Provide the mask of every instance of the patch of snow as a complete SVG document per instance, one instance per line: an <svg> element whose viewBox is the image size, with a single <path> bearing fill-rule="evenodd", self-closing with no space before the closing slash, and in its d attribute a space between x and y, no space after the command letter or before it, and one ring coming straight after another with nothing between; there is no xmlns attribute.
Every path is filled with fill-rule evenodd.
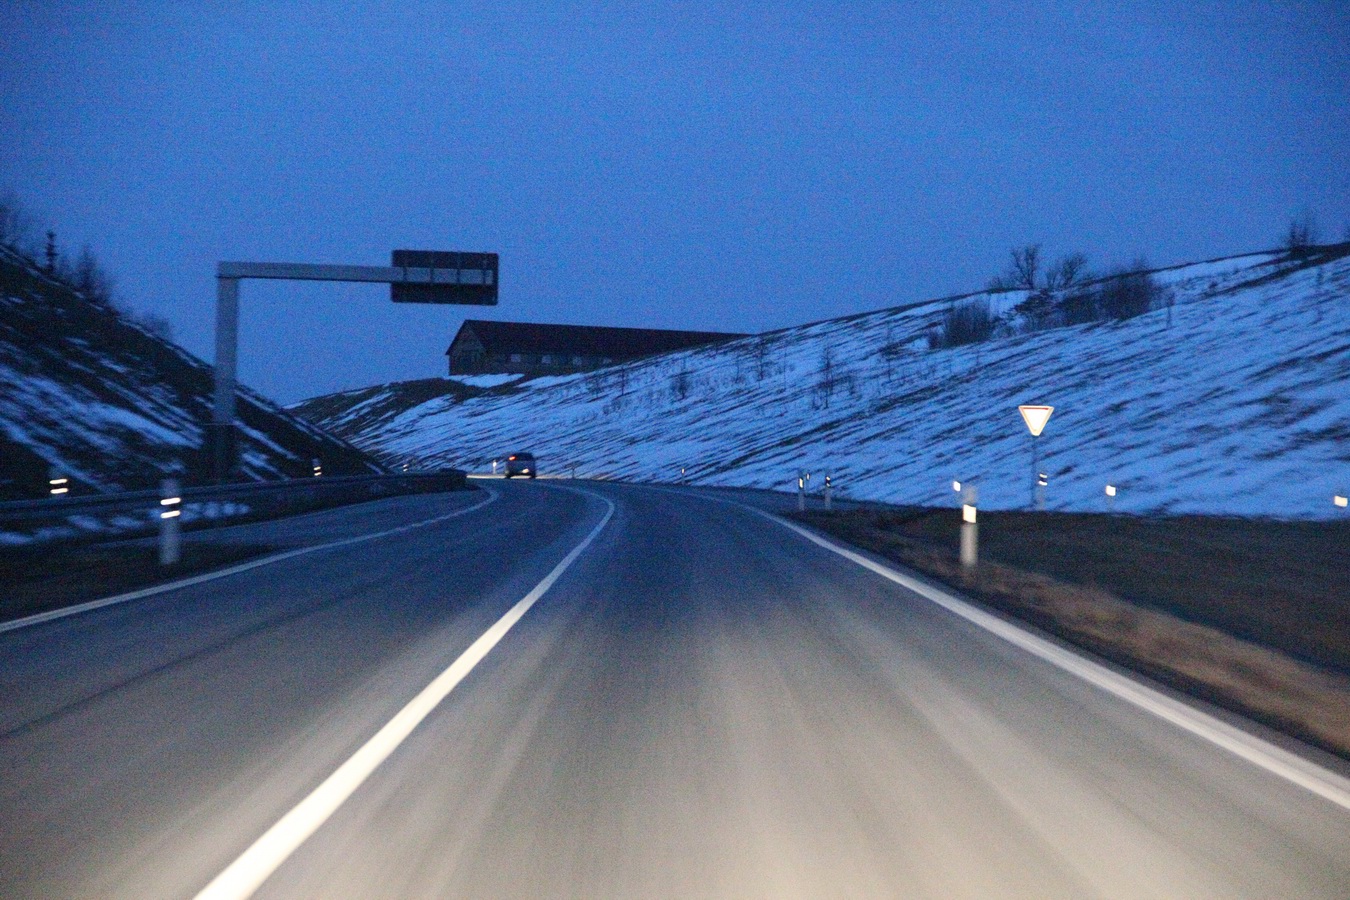
<svg viewBox="0 0 1350 900"><path fill-rule="evenodd" d="M526 378L526 374L515 374L503 373L501 374L466 375L458 375L450 376L447 380L472 387L485 388L491 388Z"/></svg>
<svg viewBox="0 0 1350 900"><path fill-rule="evenodd" d="M583 375L529 379L514 394L418 405L370 426L353 443L389 457L484 470L503 452L526 447L541 456L543 470L652 481L686 480L695 484L794 489L799 471L828 475L853 497L895 502L956 505L951 480L977 481L982 507L1024 508L1031 498L1032 442L1015 408L1021 403L1049 403L1057 408L1038 446L1040 467L1051 475L1046 501L1053 510L1105 510L1105 484L1120 488L1113 507L1119 512L1192 512L1315 518L1337 515L1331 496L1350 487L1350 390L1350 258L1250 285L1277 270L1275 253L1172 268L1160 274L1177 294L1176 306L1134 318L1024 334L955 349L927 350L922 338L947 309L947 301L886 310L657 357ZM1215 280L1239 289L1217 296L1209 286ZM1001 305L1015 304L1020 294L997 295Z"/></svg>

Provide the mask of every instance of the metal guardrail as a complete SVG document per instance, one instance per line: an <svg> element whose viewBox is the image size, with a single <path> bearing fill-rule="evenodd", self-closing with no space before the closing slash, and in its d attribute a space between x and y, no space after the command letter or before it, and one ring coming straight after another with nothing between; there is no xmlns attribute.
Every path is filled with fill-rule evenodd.
<svg viewBox="0 0 1350 900"><path fill-rule="evenodd" d="M248 519L278 517L315 509L389 496L466 489L465 472L451 471L360 476L329 476L274 482L260 482L194 487L180 490L183 527L230 523ZM67 542L102 537L133 537L159 529L161 492L152 490L109 494L58 497L0 503L0 547Z"/></svg>

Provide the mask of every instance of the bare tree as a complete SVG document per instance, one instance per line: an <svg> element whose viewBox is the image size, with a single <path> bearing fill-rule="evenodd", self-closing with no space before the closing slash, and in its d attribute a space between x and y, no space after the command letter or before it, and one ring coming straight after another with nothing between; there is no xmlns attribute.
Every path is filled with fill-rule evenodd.
<svg viewBox="0 0 1350 900"><path fill-rule="evenodd" d="M1033 292L1037 286L1039 269L1041 261L1039 244L1025 246L1019 250L1014 248L1011 252L1012 259L1010 273L1014 278L1015 285Z"/></svg>
<svg viewBox="0 0 1350 900"><path fill-rule="evenodd" d="M1038 288L1041 259L1039 243L1010 250L1010 264L1003 274L994 277L988 284L988 290L993 291L1024 290L1033 291Z"/></svg>
<svg viewBox="0 0 1350 900"><path fill-rule="evenodd" d="M84 245L81 249L73 268L69 273L69 279L76 290L92 301L105 304L112 304L115 286L115 279L103 270L88 245Z"/></svg>
<svg viewBox="0 0 1350 900"><path fill-rule="evenodd" d="M770 341L766 334L761 333L757 337L752 347L752 351L756 367L756 374L757 380L762 381L766 376L769 364L770 350Z"/></svg>
<svg viewBox="0 0 1350 900"><path fill-rule="evenodd" d="M25 255L31 255L33 251L31 245L33 240L34 224L31 218L24 210L16 195L11 192L6 192L0 198L0 244Z"/></svg>
<svg viewBox="0 0 1350 900"><path fill-rule="evenodd" d="M894 363L903 355L903 347L895 342L894 335L894 328L893 323L888 323L885 343L881 348L880 353L886 365L886 383L890 384L893 380Z"/></svg>
<svg viewBox="0 0 1350 900"><path fill-rule="evenodd" d="M1010 264L1006 271L989 282L990 290L1021 290L1027 292L1027 298L1014 309L1026 329L1035 330L1060 324L1082 314L1082 303L1072 313L1061 308L1066 293L1078 291L1091 277L1084 254L1075 252L1061 259L1053 265L1047 266L1038 243L1010 250Z"/></svg>
<svg viewBox="0 0 1350 900"><path fill-rule="evenodd" d="M1284 234L1281 246L1292 258L1301 259L1308 256L1320 238L1320 231L1314 217L1310 211L1304 210L1301 214L1292 220Z"/></svg>
<svg viewBox="0 0 1350 900"><path fill-rule="evenodd" d="M820 362L818 390L824 407L828 409L835 385L835 369L832 348L827 342L823 347Z"/></svg>
<svg viewBox="0 0 1350 900"><path fill-rule="evenodd" d="M690 386L690 377L686 365L682 362L681 369L672 376L671 383L671 395L683 402L688 397Z"/></svg>
<svg viewBox="0 0 1350 900"><path fill-rule="evenodd" d="M1087 257L1081 253L1074 253L1062 259L1054 266L1047 270L1044 277L1043 290L1050 292L1060 292L1072 289L1079 286L1089 277L1087 269Z"/></svg>

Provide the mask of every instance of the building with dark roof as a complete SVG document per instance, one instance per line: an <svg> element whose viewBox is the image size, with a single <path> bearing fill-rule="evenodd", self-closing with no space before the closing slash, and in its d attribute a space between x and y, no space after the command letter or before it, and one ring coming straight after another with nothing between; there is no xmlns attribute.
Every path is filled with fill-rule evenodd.
<svg viewBox="0 0 1350 900"><path fill-rule="evenodd" d="M746 335L730 333L465 320L447 351L450 375L509 373L534 374L559 374L583 371L651 355L736 339Z"/></svg>

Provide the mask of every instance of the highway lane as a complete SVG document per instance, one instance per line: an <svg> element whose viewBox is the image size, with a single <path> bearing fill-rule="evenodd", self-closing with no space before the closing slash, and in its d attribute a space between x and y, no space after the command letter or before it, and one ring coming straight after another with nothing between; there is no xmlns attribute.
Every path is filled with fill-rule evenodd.
<svg viewBox="0 0 1350 900"><path fill-rule="evenodd" d="M443 523L381 539L290 559L214 581L0 636L0 896L186 896L210 878L222 854L210 855L217 841L233 849L240 835L261 831L304 782L324 774L399 707L410 686L424 684L546 573L576 540L596 502L560 491L543 521L532 498L514 495ZM482 492L390 499L293 521L235 528L242 540L256 532L328 540L397 526L442 516L481 502ZM505 547L520 548L510 567L497 564Z"/></svg>
<svg viewBox="0 0 1350 900"><path fill-rule="evenodd" d="M678 491L590 484L616 506L613 518L587 550L451 694L258 891L264 897L493 896L1350 897L1350 812L1106 693L750 511ZM501 500L452 521L362 545L360 553L319 553L188 590L1 637L0 895L191 896L317 785L588 534L604 514L604 501L541 482L493 486Z"/></svg>

